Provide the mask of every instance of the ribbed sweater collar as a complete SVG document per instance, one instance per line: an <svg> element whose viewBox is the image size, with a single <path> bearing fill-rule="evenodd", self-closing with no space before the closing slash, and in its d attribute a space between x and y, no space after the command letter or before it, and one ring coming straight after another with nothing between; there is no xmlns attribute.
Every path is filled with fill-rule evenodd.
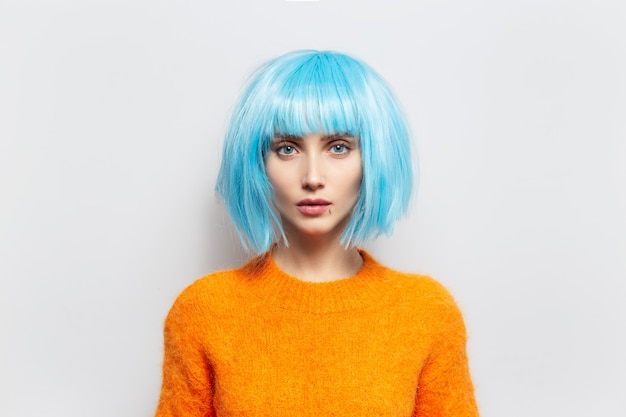
<svg viewBox="0 0 626 417"><path fill-rule="evenodd" d="M389 296L389 287L384 283L389 281L391 270L381 265L365 251L359 250L364 262L358 273L354 276L338 280L326 282L309 282L303 281L284 272L277 266L272 258L271 252L254 259L242 267L239 271L246 279L248 288L263 302L285 309L314 313L328 313L352 310L369 309L375 309L387 304Z"/></svg>

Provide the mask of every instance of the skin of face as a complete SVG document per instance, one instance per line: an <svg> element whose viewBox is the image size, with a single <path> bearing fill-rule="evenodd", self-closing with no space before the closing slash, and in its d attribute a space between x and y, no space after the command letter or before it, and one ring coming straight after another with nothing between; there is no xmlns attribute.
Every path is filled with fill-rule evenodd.
<svg viewBox="0 0 626 417"><path fill-rule="evenodd" d="M282 218L284 229L288 240L326 236L335 239L339 238L351 216L360 191L362 176L361 154L357 138L344 135L329 135L316 133L303 136L278 136L272 140L269 153L265 162L266 173L274 191L274 202Z"/></svg>

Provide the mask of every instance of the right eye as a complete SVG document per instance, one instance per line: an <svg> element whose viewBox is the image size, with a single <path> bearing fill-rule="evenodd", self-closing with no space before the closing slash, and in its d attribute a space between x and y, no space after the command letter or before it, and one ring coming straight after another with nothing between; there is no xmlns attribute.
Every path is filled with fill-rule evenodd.
<svg viewBox="0 0 626 417"><path fill-rule="evenodd" d="M293 146L289 145L282 145L276 149L276 152L280 155L292 155L295 153L295 149Z"/></svg>

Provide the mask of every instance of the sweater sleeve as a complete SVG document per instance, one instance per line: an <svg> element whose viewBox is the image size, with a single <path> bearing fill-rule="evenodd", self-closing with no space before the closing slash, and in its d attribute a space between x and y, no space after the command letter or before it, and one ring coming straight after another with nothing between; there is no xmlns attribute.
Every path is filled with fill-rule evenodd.
<svg viewBox="0 0 626 417"><path fill-rule="evenodd" d="M462 315L452 297L447 294L446 300L440 305L441 309L437 315L439 323L435 323L441 330L435 340L419 378L414 417L478 417L479 413L474 395L474 390L470 375L466 350L466 331Z"/></svg>
<svg viewBox="0 0 626 417"><path fill-rule="evenodd" d="M164 332L164 355L161 393L155 417L207 417L215 415L212 403L211 367L207 356L200 341L203 328L201 319L203 315L199 303L187 294L184 291L174 304L166 318Z"/></svg>

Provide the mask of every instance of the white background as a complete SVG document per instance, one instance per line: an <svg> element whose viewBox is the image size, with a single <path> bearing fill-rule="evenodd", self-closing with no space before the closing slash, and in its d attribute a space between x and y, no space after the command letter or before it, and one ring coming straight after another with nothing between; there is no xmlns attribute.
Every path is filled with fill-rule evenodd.
<svg viewBox="0 0 626 417"><path fill-rule="evenodd" d="M0 7L0 415L8 417L152 416L160 387L163 319L175 297L189 283L208 272L236 265L245 259L213 190L226 115L244 78L259 62L296 48L334 49L354 54L371 64L392 84L405 107L416 135L421 165L420 193L411 216L398 225L395 236L367 246L380 261L399 269L432 274L452 291L464 312L469 333L470 362L482 416L626 416L626 3L616 0L474 0L286 2L282 0L160 1L137 0L43 1L1 1Z"/></svg>

